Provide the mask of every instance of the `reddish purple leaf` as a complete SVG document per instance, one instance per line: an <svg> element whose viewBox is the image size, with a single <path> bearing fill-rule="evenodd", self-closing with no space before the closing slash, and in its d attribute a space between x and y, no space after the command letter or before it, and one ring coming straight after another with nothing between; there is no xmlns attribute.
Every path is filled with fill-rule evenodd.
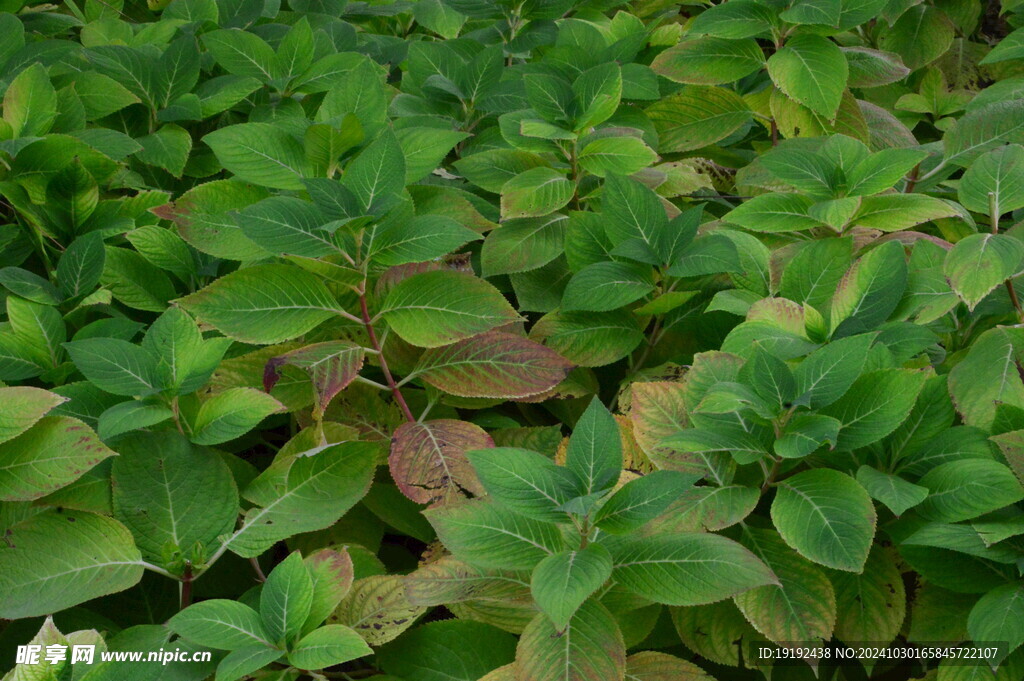
<svg viewBox="0 0 1024 681"><path fill-rule="evenodd" d="M500 331L490 331L443 347L428 349L422 356L414 373L424 381L446 392L463 397L522 399L545 392L562 382L573 368L573 364L547 347L523 337Z"/></svg>
<svg viewBox="0 0 1024 681"><path fill-rule="evenodd" d="M316 406L322 414L332 399L355 379L363 365L365 350L360 346L347 341L330 341L306 346L271 359L265 364L263 380L264 389L269 393L280 377L280 366L289 365L302 369L310 376L316 395Z"/></svg>
<svg viewBox="0 0 1024 681"><path fill-rule="evenodd" d="M432 421L403 423L396 431L392 439L389 464L392 475L401 492L417 503L434 505L448 502L454 498L470 494L481 495L484 491L465 456L467 451L494 447L494 441L480 426L450 418Z"/></svg>

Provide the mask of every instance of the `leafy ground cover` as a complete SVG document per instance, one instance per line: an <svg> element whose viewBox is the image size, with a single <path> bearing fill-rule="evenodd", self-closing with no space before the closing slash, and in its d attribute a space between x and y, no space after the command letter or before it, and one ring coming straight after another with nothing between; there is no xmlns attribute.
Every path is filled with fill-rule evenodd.
<svg viewBox="0 0 1024 681"><path fill-rule="evenodd" d="M665 0L170 0L72 0L43 6L0 0L0 663L9 681L376 679L380 681L976 680L1024 678L1024 333L1019 276L1024 268L1024 32L1021 0L729 0L716 5ZM1002 644L991 658L755 663L757 648L784 643ZM15 648L26 643L117 651L212 651L204 663L15 662Z"/></svg>

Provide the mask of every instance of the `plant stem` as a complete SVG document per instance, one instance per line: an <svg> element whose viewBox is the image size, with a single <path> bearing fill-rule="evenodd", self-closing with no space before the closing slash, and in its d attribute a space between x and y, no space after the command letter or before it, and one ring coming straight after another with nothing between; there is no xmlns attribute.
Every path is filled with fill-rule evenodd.
<svg viewBox="0 0 1024 681"><path fill-rule="evenodd" d="M997 235L998 231L1000 212L996 195L994 192L988 192L989 203L990 229L992 235ZM1004 282L1006 288L1011 302L1017 314L1019 321L1024 321L1024 310L1015 291L1014 285L1011 278L1007 278Z"/></svg>
<svg viewBox="0 0 1024 681"><path fill-rule="evenodd" d="M263 572L260 566L256 557L249 558L249 560L256 574L258 581L262 582L266 582L266 576Z"/></svg>
<svg viewBox="0 0 1024 681"><path fill-rule="evenodd" d="M917 163L911 171L906 185L904 189L904 193L912 193L918 181L920 170L920 163Z"/></svg>
<svg viewBox="0 0 1024 681"><path fill-rule="evenodd" d="M181 580L180 603L180 610L187 608L192 603L192 585L194 578L192 570L192 566L190 561L186 561Z"/></svg>
<svg viewBox="0 0 1024 681"><path fill-rule="evenodd" d="M762 494L773 482L778 473L782 459L777 458L773 460L773 464L771 468L767 473L761 489Z"/></svg>
<svg viewBox="0 0 1024 681"><path fill-rule="evenodd" d="M408 422L416 421L405 399L390 370L375 331L368 309L364 282L359 294L360 309L364 326L366 330L373 349L378 353L381 369L384 375L388 389L390 389L395 400Z"/></svg>
<svg viewBox="0 0 1024 681"><path fill-rule="evenodd" d="M176 580L180 578L167 570L157 565L146 562L142 562L143 568L151 571L161 575Z"/></svg>

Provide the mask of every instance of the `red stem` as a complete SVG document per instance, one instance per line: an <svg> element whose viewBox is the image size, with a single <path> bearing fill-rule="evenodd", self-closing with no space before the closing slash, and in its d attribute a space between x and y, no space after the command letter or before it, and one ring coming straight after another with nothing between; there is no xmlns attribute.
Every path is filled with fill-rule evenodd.
<svg viewBox="0 0 1024 681"><path fill-rule="evenodd" d="M361 316L373 349L378 353L381 368L387 384L395 400L401 409L406 419L411 422L416 421L391 373L376 334L369 314L365 291L360 291L360 302Z"/></svg>
<svg viewBox="0 0 1024 681"><path fill-rule="evenodd" d="M181 578L181 585L180 610L187 608L192 603L192 585L194 578L191 562L187 560Z"/></svg>

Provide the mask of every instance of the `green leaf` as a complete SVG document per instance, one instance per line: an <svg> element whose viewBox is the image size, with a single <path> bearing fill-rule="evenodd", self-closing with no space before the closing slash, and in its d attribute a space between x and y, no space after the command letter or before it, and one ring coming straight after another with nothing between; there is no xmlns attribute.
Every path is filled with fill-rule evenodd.
<svg viewBox="0 0 1024 681"><path fill-rule="evenodd" d="M659 54L651 64L655 73L675 82L700 85L716 85L734 82L764 67L764 56L760 46L752 39L726 39L714 37L687 38Z"/></svg>
<svg viewBox="0 0 1024 681"><path fill-rule="evenodd" d="M821 153L809 153L805 150L788 146L778 146L763 156L758 160L773 175L787 184L815 198L826 199L834 196L838 182L838 169L833 161Z"/></svg>
<svg viewBox="0 0 1024 681"><path fill-rule="evenodd" d="M656 470L631 481L619 488L600 508L594 517L594 523L604 531L614 534L627 534L636 530L663 512L691 486L700 477L669 470Z"/></svg>
<svg viewBox="0 0 1024 681"><path fill-rule="evenodd" d="M575 473L583 483L583 495L607 489L615 483L620 475L623 463L623 453L618 424L610 413L598 399L594 398L577 422L569 439L566 454L566 467Z"/></svg>
<svg viewBox="0 0 1024 681"><path fill-rule="evenodd" d="M405 184L412 184L425 178L438 168L452 149L460 142L470 136L468 133L431 127L408 127L397 130L396 133L404 154L404 161L406 169Z"/></svg>
<svg viewBox="0 0 1024 681"><path fill-rule="evenodd" d="M916 508L923 518L944 522L957 522L974 518L1024 499L1024 489L1008 467L996 461L985 459L965 459L941 464L933 468L920 479L919 484L929 490L929 496Z"/></svg>
<svg viewBox="0 0 1024 681"><path fill-rule="evenodd" d="M364 135L362 128L357 118L352 114L347 114L337 126L325 123L319 123L311 125L306 129L303 140L306 156L319 175L332 175L336 170L338 161L344 153L363 141Z"/></svg>
<svg viewBox="0 0 1024 681"><path fill-rule="evenodd" d="M946 255L943 271L953 289L967 305L972 310L993 290L1020 272L1024 266L1024 243L1013 237L999 234L971 234L957 242Z"/></svg>
<svg viewBox="0 0 1024 681"><path fill-rule="evenodd" d="M822 410L822 414L836 418L842 425L836 446L841 450L853 450L875 442L892 432L906 419L924 385L927 376L919 371L892 369L867 372L860 376L839 400Z"/></svg>
<svg viewBox="0 0 1024 681"><path fill-rule="evenodd" d="M293 197L273 196L253 204L238 212L236 220L241 231L254 242L271 253L313 257L318 257L339 253L341 249L329 233L322 229L326 220L313 204Z"/></svg>
<svg viewBox="0 0 1024 681"><path fill-rule="evenodd" d="M135 158L144 163L158 167L177 177L181 177L192 149L192 139L188 132L177 125L172 124L163 126L155 132L137 139L138 143L142 145L143 149L135 154Z"/></svg>
<svg viewBox="0 0 1024 681"><path fill-rule="evenodd" d="M607 220L604 225L605 232L614 245L638 242L638 247L646 256L643 261L653 264L663 264L669 262L673 256L663 236L669 223L664 207L655 193L636 180L611 173L605 182L603 212Z"/></svg>
<svg viewBox="0 0 1024 681"><path fill-rule="evenodd" d="M231 650L256 645L270 648L274 647L260 619L260 615L250 607L242 603L226 599L211 599L194 604L181 611L168 620L167 625L171 630L188 640L204 646L225 650Z"/></svg>
<svg viewBox="0 0 1024 681"><path fill-rule="evenodd" d="M632 654L627 659L626 679L645 681L671 681L677 679L691 679L699 680L706 676L704 671L694 663L683 659L677 658L665 653L647 650Z"/></svg>
<svg viewBox="0 0 1024 681"><path fill-rule="evenodd" d="M986 429L990 428L996 415L997 405L1003 404L1014 407L1024 408L1024 385L1019 374L1017 360L1020 356L1020 348L1024 347L1024 337L1019 330L1011 328L995 328L982 333L972 344L966 356L949 373L949 391L957 408L966 424Z"/></svg>
<svg viewBox="0 0 1024 681"><path fill-rule="evenodd" d="M243 497L256 505L245 512L238 529L224 541L229 549L244 557L258 556L282 539L304 532L322 529L333 524L367 493L379 455L378 449L373 443L352 441L331 445L311 456L299 456L267 469L244 490Z"/></svg>
<svg viewBox="0 0 1024 681"><path fill-rule="evenodd" d="M753 231L773 233L805 230L820 226L820 222L809 213L813 200L801 194L781 193L773 193L756 196L731 211L723 218L727 221Z"/></svg>
<svg viewBox="0 0 1024 681"><path fill-rule="evenodd" d="M601 541L611 552L614 564L613 578L626 589L649 600L670 605L698 605L712 603L776 581L769 568L740 544L719 535L704 533L675 533L644 538L610 537Z"/></svg>
<svg viewBox="0 0 1024 681"><path fill-rule="evenodd" d="M392 203L405 187L406 162L404 154L398 140L392 132L386 132L380 136L355 158L347 167L343 176L342 184L354 194L364 212L376 214L382 212Z"/></svg>
<svg viewBox="0 0 1024 681"><path fill-rule="evenodd" d="M979 107L970 111L957 121L946 133L943 138L945 161L961 166L969 165L985 152L1007 143L1024 143L1024 100L1018 99L1010 101L999 101Z"/></svg>
<svg viewBox="0 0 1024 681"><path fill-rule="evenodd" d="M1024 55L1024 33L1019 28L1005 37L998 43L993 48L979 63L984 65L1017 59Z"/></svg>
<svg viewBox="0 0 1024 681"><path fill-rule="evenodd" d="M303 190L302 178L310 175L310 169L302 144L280 128L268 123L251 122L223 127L208 134L202 139L213 151L222 166L242 180L266 187L291 190Z"/></svg>
<svg viewBox="0 0 1024 681"><path fill-rule="evenodd" d="M288 654L288 662L299 669L318 670L369 655L373 652L360 636L352 628L339 624L330 624L311 632L297 642Z"/></svg>
<svg viewBox="0 0 1024 681"><path fill-rule="evenodd" d="M971 610L967 623L968 632L975 642L1007 642L1008 646L1003 657L1012 653L1024 643L1024 586L1017 584L1008 584L992 590L981 597ZM1002 660L992 660L993 664Z"/></svg>
<svg viewBox="0 0 1024 681"><path fill-rule="evenodd" d="M408 220L400 219L383 221L374 233L368 256L374 262L386 266L392 266L417 262L423 262L446 255L473 241L480 239L480 235L451 218L439 215L420 215Z"/></svg>
<svg viewBox="0 0 1024 681"><path fill-rule="evenodd" d="M74 83L75 93L82 104L87 120L93 121L104 117L140 101L138 97L116 80L100 73L91 71L84 71L76 73Z"/></svg>
<svg viewBox="0 0 1024 681"><path fill-rule="evenodd" d="M611 117L619 107L622 90L622 71L618 63L610 62L591 67L576 78L572 86L576 105L575 130L582 131L598 125Z"/></svg>
<svg viewBox="0 0 1024 681"><path fill-rule="evenodd" d="M834 337L842 337L873 330L889 317L898 304L908 278L908 268L902 244L897 241L890 241L872 250L855 262L840 282L833 297L830 319Z"/></svg>
<svg viewBox="0 0 1024 681"><path fill-rule="evenodd" d="M831 26L838 26L840 22L842 7L840 0L799 0L788 9L779 14L780 18L789 23Z"/></svg>
<svg viewBox="0 0 1024 681"><path fill-rule="evenodd" d="M803 413L794 416L791 420L787 422L780 436L775 442L774 450L777 455L784 458L801 458L810 454L827 443L832 448L837 444L838 434L842 425L837 419L819 414Z"/></svg>
<svg viewBox="0 0 1024 681"><path fill-rule="evenodd" d="M461 157L452 165L471 183L489 192L500 193L505 183L529 169L547 165L546 161L538 154L512 149L493 149Z"/></svg>
<svg viewBox="0 0 1024 681"><path fill-rule="evenodd" d="M574 112L573 92L570 83L563 78L552 74L537 73L526 75L523 80L526 98L534 112L547 121L554 124L567 124L573 120Z"/></svg>
<svg viewBox="0 0 1024 681"><path fill-rule="evenodd" d="M880 48L900 55L908 68L916 70L934 61L945 53L951 47L957 30L944 11L935 6L923 4L908 8L888 29L881 32L877 43Z"/></svg>
<svg viewBox="0 0 1024 681"><path fill-rule="evenodd" d="M158 564L167 564L168 550L179 551L187 559L200 562L202 555L195 555L195 546L214 547L219 536L233 530L238 513L238 493L231 472L223 459L211 451L195 447L177 433L158 433L136 434L118 441L119 456L115 459L111 474L114 516L131 531L144 558Z"/></svg>
<svg viewBox="0 0 1024 681"><path fill-rule="evenodd" d="M151 225L145 225L126 234L126 238L145 259L156 267L170 272L183 281L190 281L198 274L196 258L187 243L171 230Z"/></svg>
<svg viewBox="0 0 1024 681"><path fill-rule="evenodd" d="M214 395L203 402L196 415L191 428L192 433L190 438L194 443L202 445L213 445L227 442L243 435L255 427L267 416L285 411L284 405L270 395L255 389L239 387L229 389Z"/></svg>
<svg viewBox="0 0 1024 681"><path fill-rule="evenodd" d="M649 266L620 262L602 262L589 265L572 276L565 289L562 300L562 309L568 311L582 311L603 312L610 311L636 301L655 289L653 270Z"/></svg>
<svg viewBox="0 0 1024 681"><path fill-rule="evenodd" d="M804 245L788 263L783 272L780 284L780 295L796 302L809 304L827 316L831 299L839 282L852 262L852 241L848 238L831 238L815 240Z"/></svg>
<svg viewBox="0 0 1024 681"><path fill-rule="evenodd" d="M161 386L165 389L173 389L179 394L187 394L195 391L206 385L231 343L229 339L215 337L205 341L196 323L181 308L169 307L148 329L142 342L142 348L158 359L157 372Z"/></svg>
<svg viewBox="0 0 1024 681"><path fill-rule="evenodd" d="M895 639L903 627L908 605L906 590L900 568L893 553L876 544L872 549L862 574L831 572L829 576L835 589L837 609L835 636L845 642L872 640L888 643Z"/></svg>
<svg viewBox="0 0 1024 681"><path fill-rule="evenodd" d="M711 233L695 239L682 249L674 264L666 271L670 276L692 277L725 273L741 273L743 268L736 244L727 235ZM679 217L670 223L670 227L678 227Z"/></svg>
<svg viewBox="0 0 1024 681"><path fill-rule="evenodd" d="M5 404L5 411L0 417L0 444L24 433L54 408L67 401L67 398L39 388L24 386L17 387L0 387L0 403Z"/></svg>
<svg viewBox="0 0 1024 681"><path fill-rule="evenodd" d="M743 535L744 543L761 559L766 563L778 579L778 583L758 587L734 597L737 607L758 631L770 640L777 642L830 640L836 619L836 596L832 584L822 570L793 551L773 531L749 529Z"/></svg>
<svg viewBox="0 0 1024 681"><path fill-rule="evenodd" d="M12 137L23 137L42 136L49 131L58 115L58 98L45 67L37 62L21 71L7 86L3 101L3 119L10 125Z"/></svg>
<svg viewBox="0 0 1024 681"><path fill-rule="evenodd" d="M131 396L145 396L159 391L162 387L159 380L157 369L157 358L148 350L123 340L110 338L89 338L63 344L75 365L89 380L102 389L113 394Z"/></svg>
<svg viewBox="0 0 1024 681"><path fill-rule="evenodd" d="M863 464L858 470L856 476L857 480L867 491L871 497L882 503L891 510L896 517L900 516L909 509L918 505L928 496L929 492L927 488L912 483L896 475L882 472Z"/></svg>
<svg viewBox="0 0 1024 681"><path fill-rule="evenodd" d="M575 313L554 312L542 317L530 330L531 339L541 342L576 365L588 367L606 366L625 357L643 341L644 336L635 317L627 311L618 310L605 313Z"/></svg>
<svg viewBox="0 0 1024 681"><path fill-rule="evenodd" d="M536 566L531 576L531 592L538 607L547 615L557 631L565 630L573 616L587 599L605 584L612 574L612 558L606 549L598 544L591 544L579 550L564 552L547 557Z"/></svg>
<svg viewBox="0 0 1024 681"><path fill-rule="evenodd" d="M379 668L393 676L381 677L381 681L416 678L425 681L477 681L481 679L491 679L490 672L513 660L516 641L511 634L485 622L449 619L427 623L414 629L380 650L377 657Z"/></svg>
<svg viewBox="0 0 1024 681"><path fill-rule="evenodd" d="M614 681L624 681L626 651L622 634L614 618L603 605L596 601L589 601L584 603L562 631L554 625L546 614L540 613L526 626L520 638L516 652L515 677L518 681L589 681L595 679Z"/></svg>
<svg viewBox="0 0 1024 681"><path fill-rule="evenodd" d="M457 557L473 565L505 569L531 569L544 558L564 549L564 540L556 525L516 514L487 499L477 499L456 504L452 504L427 510L424 514L435 529L444 545Z"/></svg>
<svg viewBox="0 0 1024 681"><path fill-rule="evenodd" d="M406 341L416 346L430 348L444 345L488 331L498 326L516 321L520 318L498 290L488 283L469 274L448 270L424 272L402 280L392 288L381 306L380 313L395 332Z"/></svg>
<svg viewBox="0 0 1024 681"><path fill-rule="evenodd" d="M785 479L777 484L777 493L771 508L772 520L785 542L803 556L814 562L839 570L855 572L861 571L867 558L875 531L876 515L872 502L866 491L851 477L832 469L811 469Z"/></svg>
<svg viewBox="0 0 1024 681"><path fill-rule="evenodd" d="M800 33L790 38L781 49L777 50L767 61L767 69L772 80L786 95L815 112L831 120L836 117L848 78L848 66L845 56L833 42L821 36Z"/></svg>
<svg viewBox="0 0 1024 681"><path fill-rule="evenodd" d="M498 447L469 452L468 459L475 471L480 482L489 495L502 506L525 516L548 522L565 522L569 519L560 507L581 494L581 481L571 470L557 465L550 459L541 454L524 449L508 447Z"/></svg>
<svg viewBox="0 0 1024 681"><path fill-rule="evenodd" d="M40 616L69 608L89 600L130 588L140 581L143 571L142 560L129 532L123 525L108 517L75 511L48 509L15 524L6 530L6 541L0 544L0 589L5 594L0 609L0 616L9 619Z"/></svg>
<svg viewBox="0 0 1024 681"><path fill-rule="evenodd" d="M662 153L685 152L711 145L731 135L748 123L752 115L749 108L742 98L733 91L718 87L690 86L680 92L664 98L647 108L646 113L654 123L659 135L658 151Z"/></svg>
<svg viewBox="0 0 1024 681"><path fill-rule="evenodd" d="M0 285L20 297L45 305L57 305L60 301L60 296L57 290L48 280L21 268L13 267L0 268Z"/></svg>
<svg viewBox="0 0 1024 681"><path fill-rule="evenodd" d="M47 204L57 223L67 231L74 232L84 224L97 208L99 197L97 182L77 158L56 174L47 185Z"/></svg>
<svg viewBox="0 0 1024 681"><path fill-rule="evenodd" d="M797 384L793 374L786 363L765 350L758 347L740 372L740 379L753 388L757 394L778 409L786 407L797 395Z"/></svg>
<svg viewBox="0 0 1024 681"><path fill-rule="evenodd" d="M588 172L602 178L612 173L625 176L633 175L652 164L657 158L655 152L637 137L625 136L621 137L602 137L588 143L582 148L578 158L579 165Z"/></svg>
<svg viewBox="0 0 1024 681"><path fill-rule="evenodd" d="M969 210L989 216L994 208L996 216L1024 207L1024 148L1019 143L994 149L981 156L972 163L961 179L958 189L958 197L961 204Z"/></svg>
<svg viewBox="0 0 1024 681"><path fill-rule="evenodd" d="M338 304L319 278L293 266L272 264L248 267L222 277L203 289L176 301L198 319L215 327L227 336L238 341L261 344L278 343L302 335L337 313Z"/></svg>
<svg viewBox="0 0 1024 681"><path fill-rule="evenodd" d="M894 53L857 46L841 48L847 60L849 67L849 87L854 88L867 88L887 85L901 80L910 73L910 69L904 65L901 57Z"/></svg>
<svg viewBox="0 0 1024 681"><path fill-rule="evenodd" d="M892 187L926 157L926 152L907 149L884 149L860 161L846 172L847 196L866 196L884 191Z"/></svg>
<svg viewBox="0 0 1024 681"><path fill-rule="evenodd" d="M203 43L207 49L224 69L235 75L255 78L265 83L272 81L276 74L276 59L273 49L263 40L253 33L237 29L223 29L206 33L203 37Z"/></svg>
<svg viewBox="0 0 1024 681"><path fill-rule="evenodd" d="M730 0L730 2L709 6L695 18L690 27L691 32L697 34L707 34L723 38L739 39L757 36L767 33L776 21L774 13L770 7L762 4L756 0Z"/></svg>
<svg viewBox="0 0 1024 681"><path fill-rule="evenodd" d="M237 224L231 211L240 210L268 196L268 190L237 180L216 180L198 186L186 192L174 202L155 210L161 216L174 222L180 235L186 242L202 252L219 257L237 260L251 260L266 257L267 253L245 236Z"/></svg>
<svg viewBox="0 0 1024 681"><path fill-rule="evenodd" d="M560 214L538 218L506 221L501 226L488 234L481 250L481 268L485 277L492 277L496 275L532 271L551 263L563 253L563 243L567 227L568 219Z"/></svg>
<svg viewBox="0 0 1024 681"><path fill-rule="evenodd" d="M300 554L294 551L275 567L268 577L261 590L259 605L260 618L266 631L271 639L278 642L289 642L294 640L300 633L311 608L313 596L313 582ZM357 638L356 632L350 632Z"/></svg>
<svg viewBox="0 0 1024 681"><path fill-rule="evenodd" d="M574 195L575 188L562 172L546 167L536 167L525 171L506 182L501 188L501 213L503 219L545 216L565 206Z"/></svg>
<svg viewBox="0 0 1024 681"><path fill-rule="evenodd" d="M105 253L102 239L98 233L89 233L74 240L63 253L56 267L57 281L63 294L68 298L72 298L90 293L99 282L104 267Z"/></svg>
<svg viewBox="0 0 1024 681"><path fill-rule="evenodd" d="M278 660L284 653L279 649L271 648L261 645L255 645L234 649L218 663L215 677L216 681L234 681L251 674Z"/></svg>
<svg viewBox="0 0 1024 681"><path fill-rule="evenodd" d="M946 217L957 217L961 214L953 204L939 199L921 194L885 194L877 196L865 197L861 202L860 208L852 219L853 223L862 227L877 229L884 232L892 232L910 228L925 222Z"/></svg>
<svg viewBox="0 0 1024 681"><path fill-rule="evenodd" d="M77 480L87 471L116 453L105 446L88 426L78 419L60 415L44 417L19 435L0 444L0 501L25 501L37 499ZM4 391L26 391L30 388L5 388Z"/></svg>
<svg viewBox="0 0 1024 681"><path fill-rule="evenodd" d="M291 27L278 44L273 64L276 83L287 83L304 72L310 67L314 54L314 35L307 17L302 17Z"/></svg>
<svg viewBox="0 0 1024 681"><path fill-rule="evenodd" d="M310 612L303 626L302 633L308 633L320 625L335 609L351 588L354 576L354 565L348 550L342 547L336 550L327 548L318 550L307 556L304 562L312 580L313 595Z"/></svg>

